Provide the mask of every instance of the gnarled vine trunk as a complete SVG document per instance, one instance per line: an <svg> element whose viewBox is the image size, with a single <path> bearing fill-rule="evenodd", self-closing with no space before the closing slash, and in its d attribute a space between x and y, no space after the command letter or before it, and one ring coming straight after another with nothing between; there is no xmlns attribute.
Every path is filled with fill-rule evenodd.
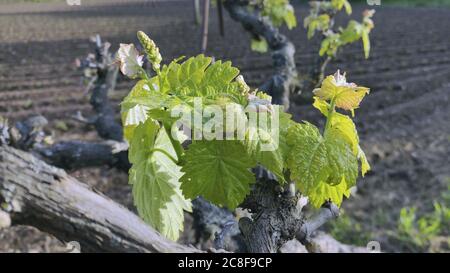
<svg viewBox="0 0 450 273"><path fill-rule="evenodd" d="M197 249L178 244L167 239L146 224L136 215L107 197L90 189L84 184L71 177L63 170L49 165L30 154L7 146L0 146L0 202L10 216L12 224L30 225L49 233L66 242L73 241L80 243L81 251L96 252L201 252Z"/></svg>

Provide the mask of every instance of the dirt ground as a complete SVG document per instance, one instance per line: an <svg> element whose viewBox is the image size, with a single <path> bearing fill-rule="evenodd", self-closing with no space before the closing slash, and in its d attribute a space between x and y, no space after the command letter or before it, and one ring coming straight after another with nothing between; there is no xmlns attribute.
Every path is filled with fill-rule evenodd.
<svg viewBox="0 0 450 273"><path fill-rule="evenodd" d="M360 44L347 47L327 70L331 74L338 68L347 72L349 80L371 88L371 93L355 113L362 145L372 165L372 171L359 182L357 193L343 204L346 213L370 235L370 239L379 241L384 251L406 251L401 245L389 238L390 231L395 230L400 209L406 206L416 206L419 212L432 211L432 202L446 190L450 175L450 102L450 8L395 8L382 5L376 8L377 12L374 19L376 26L371 35L372 47L370 58L365 61ZM105 0L82 1L82 6L68 6L62 2L40 3L0 4L0 115L15 121L34 114L42 114L50 120L49 129L55 140L82 139L97 140L94 130L69 119L77 110L88 116L91 111L81 80L80 72L76 71L73 64L75 58L84 56L90 51L88 37L98 33L116 49L120 42L136 42L135 34L137 30L145 30L158 44L166 61L182 55L190 56L198 54L200 45L200 27L194 24L191 1L145 1ZM249 84L256 87L271 74L271 55L250 52L248 37L241 27L225 15L225 37L219 36L215 8L211 15L208 55L232 61L242 72ZM0 251L14 252L64 251L65 245L53 237L29 227L14 227L0 232ZM132 208L132 201L126 175L106 168L94 168L73 172L74 176L98 189L119 202ZM309 68L318 49L317 41L308 41L301 25L292 31L283 30L296 45L296 62L300 73ZM292 108L296 120L311 120L317 124L324 124L317 112L308 105L299 105ZM127 93L132 83L121 77L111 99L117 102ZM307 5L296 6L297 16L301 21L307 13ZM354 17L359 19L365 5L354 6Z"/></svg>

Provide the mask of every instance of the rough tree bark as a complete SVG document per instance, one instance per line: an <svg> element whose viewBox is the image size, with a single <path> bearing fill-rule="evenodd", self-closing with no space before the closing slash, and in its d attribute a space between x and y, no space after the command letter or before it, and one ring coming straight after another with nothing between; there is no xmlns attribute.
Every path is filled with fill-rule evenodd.
<svg viewBox="0 0 450 273"><path fill-rule="evenodd" d="M256 253L275 253L286 242L294 238L294 235L298 228L305 222L301 211L301 207L297 206L298 196L292 195L279 186L278 182L274 180L261 180L256 183L252 192L241 206L253 213L252 219L245 217L239 220L239 225L245 240L249 252Z"/></svg>
<svg viewBox="0 0 450 273"><path fill-rule="evenodd" d="M240 207L247 209L253 214L251 219L247 217L241 218L239 222L239 226L242 232L248 251L254 253L276 253L287 242L295 238L307 247L312 250L312 234L325 223L339 216L339 210L333 203L325 203L321 209L315 214L307 219L302 212L302 205L299 192L293 193L289 187L282 188L277 181L269 179L260 179L255 185L251 193Z"/></svg>
<svg viewBox="0 0 450 273"><path fill-rule="evenodd" d="M146 224L136 215L107 197L93 191L62 170L49 165L28 153L3 145L0 149L0 203L10 218L12 224L30 225L49 233L64 241L76 241L80 243L82 251L93 252L200 252L200 250L187 246L180 245L165 238Z"/></svg>

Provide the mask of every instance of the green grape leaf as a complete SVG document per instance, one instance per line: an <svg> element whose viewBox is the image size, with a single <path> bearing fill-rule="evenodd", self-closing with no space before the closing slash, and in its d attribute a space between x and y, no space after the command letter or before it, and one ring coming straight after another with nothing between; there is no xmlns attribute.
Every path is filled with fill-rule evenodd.
<svg viewBox="0 0 450 273"><path fill-rule="evenodd" d="M185 95L197 89L198 86L201 82L204 77L205 73L205 69L209 66L212 60L210 57L206 57L203 55L198 55L198 56L190 58L181 64L176 62L172 62L167 68L163 68L163 72L164 84L168 86L163 88L164 92L167 91L173 94L180 94Z"/></svg>
<svg viewBox="0 0 450 273"><path fill-rule="evenodd" d="M297 186L306 196L310 197L314 195L314 191L322 182L332 186L344 184L347 189L355 185L358 172L358 163L356 155L352 152L351 147L336 130L332 129L322 138L317 128L309 123L302 123L290 127L288 131L287 141L291 148L290 154L288 155L287 164L291 174L291 180L295 181Z"/></svg>
<svg viewBox="0 0 450 273"><path fill-rule="evenodd" d="M276 129L278 132L278 138L274 138L271 133L259 128L255 128L255 126L249 126L246 136L246 146L249 154L262 166L271 172L277 177L278 181L282 184L286 182L284 175L285 163L289 151L289 147L287 144L287 132L290 125L295 123L291 119L291 115L282 111L281 107L279 107L279 124Z"/></svg>
<svg viewBox="0 0 450 273"><path fill-rule="evenodd" d="M364 87L349 83L346 82L345 74L341 75L339 71L334 75L327 76L323 81L320 88L316 88L313 92L316 96L322 100L330 100L335 102L336 106L345 110L353 111L354 109L358 108L360 103L365 96L365 95L369 93L369 88Z"/></svg>
<svg viewBox="0 0 450 273"><path fill-rule="evenodd" d="M320 56L327 55L333 58L336 54L338 49L342 44L342 42L340 38L341 34L335 33L329 35L324 39L323 39L321 43L321 47L319 53Z"/></svg>
<svg viewBox="0 0 450 273"><path fill-rule="evenodd" d="M206 69L205 74L201 82L197 91L196 96L204 96L213 99L217 96L224 96L229 98L233 98L233 96L239 96L238 87L237 83L232 81L239 75L239 71L237 68L233 67L230 61L223 62L221 61L216 61Z"/></svg>
<svg viewBox="0 0 450 273"><path fill-rule="evenodd" d="M202 196L209 201L219 206L225 206L231 209L236 208L250 191L250 186L255 180L254 174L249 169L255 167L256 163L250 156L245 153L245 147L240 142L228 140L218 141L212 141L194 141L188 148L184 156L182 171L184 174L181 178L182 183L181 188L185 196L189 198L195 198L198 196Z"/></svg>
<svg viewBox="0 0 450 273"><path fill-rule="evenodd" d="M369 33L373 27L373 23L371 19L370 20L371 14L368 18L364 18L363 23L360 23L354 20L350 20L346 28L342 29L340 35L340 40L342 45L349 44L361 39L363 43L364 54L366 59L369 57L370 51L370 42Z"/></svg>
<svg viewBox="0 0 450 273"><path fill-rule="evenodd" d="M311 15L305 18L304 23L305 28L308 28L308 32L307 35L308 39L311 39L314 35L316 30L322 31L326 31L329 27L330 20L330 16L327 14L322 14L318 16L316 15Z"/></svg>
<svg viewBox="0 0 450 273"><path fill-rule="evenodd" d="M311 205L316 208L320 208L325 202L330 200L339 207L341 205L344 196L348 198L350 195L350 189L348 189L346 183L341 183L337 185L332 185L322 182L320 182L316 187L311 190L308 196L308 200Z"/></svg>
<svg viewBox="0 0 450 273"><path fill-rule="evenodd" d="M287 136L287 140L288 144L291 148L291 152L288 156L287 165L291 173L291 180L295 181L301 191L307 194L309 190L315 187L319 182L324 181L328 178L329 174L327 158L327 151L324 140L316 126L306 122L305 123L297 124L289 128Z"/></svg>
<svg viewBox="0 0 450 273"><path fill-rule="evenodd" d="M326 54L330 56L332 56L335 54L330 54L331 45L331 41L330 37L326 37L328 38L323 39L321 43L321 46L319 51L319 55L322 56Z"/></svg>
<svg viewBox="0 0 450 273"><path fill-rule="evenodd" d="M329 30L329 22L327 22L325 17L321 19L322 16L328 16L326 12L330 11L329 8L339 12L343 7L349 16L352 12L352 8L350 2L346 0L332 0L331 2L327 1L322 1L320 5L315 5L311 8L310 15L304 19L304 26L308 28L308 38L311 38L314 34L316 30L322 30L325 36L325 37L322 41L319 53L320 56L328 55L330 57L335 57L340 47L352 43L361 39L363 43L364 55L366 59L369 57L370 49L370 43L369 34L374 26L372 18L375 11L373 10L367 10L363 12L363 19L361 23L354 20L350 20L345 28L339 27L338 31ZM321 7L322 7L325 14L318 15Z"/></svg>
<svg viewBox="0 0 450 273"><path fill-rule="evenodd" d="M288 0L266 0L258 2L257 0L255 3L261 5L262 5L262 16L268 17L274 26L278 27L285 23L288 28L291 29L297 25L297 21L295 16L295 12L293 7Z"/></svg>
<svg viewBox="0 0 450 273"><path fill-rule="evenodd" d="M143 105L138 104L133 107L134 108L129 109L127 114L126 115L124 123L124 126L128 126L137 125L146 121L148 116L146 112L150 109L148 107Z"/></svg>
<svg viewBox="0 0 450 273"><path fill-rule="evenodd" d="M263 53L267 52L268 50L268 46L267 41L263 38L259 38L261 39L252 39L251 42L251 49L256 52Z"/></svg>
<svg viewBox="0 0 450 273"><path fill-rule="evenodd" d="M331 121L331 128L338 130L340 133L347 141L351 145L353 153L358 154L359 140L355 125L349 116L340 113L334 112ZM325 101L317 97L314 97L314 101L313 106L321 112L324 116L328 117L328 112L330 105Z"/></svg>
<svg viewBox="0 0 450 273"><path fill-rule="evenodd" d="M347 27L342 30L341 31L341 36L340 38L343 44L346 44L354 42L360 39L361 37L361 33L363 26L362 24L354 20L350 20L347 26Z"/></svg>
<svg viewBox="0 0 450 273"><path fill-rule="evenodd" d="M148 81L144 80L140 80L132 89L129 94L125 97L121 104L121 112L124 113L133 108L137 105L145 106L150 109L159 107L163 106L164 99L165 97L161 95L158 91L158 86L154 83L157 81L156 77Z"/></svg>
<svg viewBox="0 0 450 273"><path fill-rule="evenodd" d="M159 124L149 118L145 123L137 126L130 144L129 156L132 167L129 174L130 182L133 186L133 198L139 214L145 221L168 238L173 240L177 240L180 233L183 229L184 215L183 210L191 211L191 204L189 200L185 199L181 192L179 179L182 174L179 167L165 154L156 149L160 149L164 151L174 158L176 158L176 154L165 130L160 128Z"/></svg>
<svg viewBox="0 0 450 273"><path fill-rule="evenodd" d="M364 177L367 172L371 170L370 164L369 163L364 152L361 148L362 147L358 146L358 156L357 154L359 161L360 159L361 165L361 173L363 177Z"/></svg>
<svg viewBox="0 0 450 273"><path fill-rule="evenodd" d="M358 164L357 155L354 154L350 145L341 133L342 131L336 129L332 127L327 132L325 136L325 143L327 150L327 154L328 164L330 171L328 179L324 181L331 185L336 185L342 183L346 183L348 189L356 184L356 180L358 175Z"/></svg>
<svg viewBox="0 0 450 273"><path fill-rule="evenodd" d="M150 81L142 80L138 82L124 99L121 104L121 116L124 129L124 136L126 140L131 141L135 127L140 124L145 122L148 117L148 110L161 107L164 105L165 98L157 90L157 85L155 84L156 78L152 78Z"/></svg>
<svg viewBox="0 0 450 273"><path fill-rule="evenodd" d="M133 136L130 140L130 145L128 155L130 163L134 164L145 161L149 155L149 150L154 146L154 142L157 133L159 129L159 125L155 121L149 120L139 126L136 126Z"/></svg>
<svg viewBox="0 0 450 273"><path fill-rule="evenodd" d="M352 7L349 1L345 0L344 1L344 7L346 11L347 14L350 15L352 14Z"/></svg>
<svg viewBox="0 0 450 273"><path fill-rule="evenodd" d="M338 131L339 134L351 145L352 151L356 156L358 153L359 142L359 138L356 129L356 127L352 120L349 116L338 113L333 113L333 117L331 123L331 128Z"/></svg>
<svg viewBox="0 0 450 273"><path fill-rule="evenodd" d="M332 0L331 3L333 7L337 10L342 10L340 9L345 8L346 13L349 15L352 13L352 8L350 4L347 0Z"/></svg>
<svg viewBox="0 0 450 273"><path fill-rule="evenodd" d="M330 105L326 101L319 98L315 96L314 95L313 100L314 98L313 107L319 110L324 116L328 117L328 113Z"/></svg>
<svg viewBox="0 0 450 273"><path fill-rule="evenodd" d="M341 136L350 144L353 154L356 155L360 162L361 166L361 173L363 177L370 170L370 166L364 152L361 148L359 144L359 139L356 127L353 121L349 116L340 113L334 112L331 121L331 128L338 131ZM328 117L328 111L329 105L326 101L322 100L315 96L313 106L321 112L324 116Z"/></svg>
<svg viewBox="0 0 450 273"><path fill-rule="evenodd" d="M219 86L228 84L235 78L239 75L239 69L233 67L230 61L223 62L219 60L208 67L205 73L204 77L202 81L201 86L206 86L210 85L215 86Z"/></svg>
<svg viewBox="0 0 450 273"><path fill-rule="evenodd" d="M177 59L157 70L157 76L150 79L142 74L143 81L138 82L121 104L121 114L126 138L130 143L129 160L132 165L129 176L134 202L141 217L166 237L176 241L183 229L184 211L191 211L190 198L201 196L215 204L233 209L243 202L255 180L251 169L259 164L276 175L280 183L286 183L287 175L310 200L311 204L318 207L328 200L340 205L344 196L349 196L351 187L356 184L359 160L363 176L370 167L360 146L354 123L348 116L335 112L334 107L352 110L356 108L368 89L346 82L345 75L336 74L334 79L327 78L317 91L314 106L329 118L323 137L316 127L308 123L295 124L289 115L270 104L271 97L260 92L251 92L242 77L237 77L240 71L228 62L217 61L213 63L211 58L200 55L181 62ZM219 105L218 109L231 108L241 121L248 122L253 119L246 117L254 112L258 115L265 112L273 116L280 115L276 126L248 128L245 140L194 140L185 151L181 144L184 140L177 141L168 134L172 131L183 135L178 127L171 127L177 119L169 115L176 105L187 105L187 111L198 111L196 97L202 97L201 106ZM271 17L275 25L285 23L291 28L296 23L293 10L286 0L272 0L265 3L266 7L272 5L266 16ZM362 25L354 24L348 28L349 33L332 34L325 39L323 54L334 54L342 43L341 34L345 41L354 39L352 31L360 35ZM159 58L149 37L140 32L139 38L159 66ZM373 24L370 20L372 12L365 15L364 28L369 32ZM218 131L222 136L237 133L234 128L226 128L224 132ZM209 124L213 117L202 116L200 120L202 125ZM192 118L187 116L181 121L189 124ZM279 135L272 135L271 129L279 129ZM246 106L251 106L247 113L242 109ZM255 140L251 135L259 135ZM220 124L223 117L218 116Z"/></svg>
<svg viewBox="0 0 450 273"><path fill-rule="evenodd" d="M162 90L169 93L177 96L177 100L173 99L176 102L175 105L182 103L192 104L193 97L202 97L205 104L218 104L217 100L227 99L240 104L244 104L246 99L240 91L238 84L235 79L239 74L239 70L231 65L231 62L227 62L217 61L211 64L211 59L202 55L198 55L189 59L182 63L173 62L168 66L164 66L160 75L163 86Z"/></svg>
<svg viewBox="0 0 450 273"><path fill-rule="evenodd" d="M362 36L362 38L363 46L366 60L369 57L371 45L370 44L369 32L368 31L364 29L361 34Z"/></svg>
<svg viewBox="0 0 450 273"><path fill-rule="evenodd" d="M344 4L344 0L331 0L331 5L332 3L333 8L338 10L342 9L342 8Z"/></svg>
<svg viewBox="0 0 450 273"><path fill-rule="evenodd" d="M297 21L293 7L291 5L287 5L287 10L284 17L284 20L288 29L292 29L297 26Z"/></svg>

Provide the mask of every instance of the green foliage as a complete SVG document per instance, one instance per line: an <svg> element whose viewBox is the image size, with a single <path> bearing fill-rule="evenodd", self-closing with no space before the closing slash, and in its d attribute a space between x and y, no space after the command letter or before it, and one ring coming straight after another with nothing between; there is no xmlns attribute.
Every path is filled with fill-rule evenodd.
<svg viewBox="0 0 450 273"><path fill-rule="evenodd" d="M212 59L203 55L199 55L188 59L182 63L174 62L167 66L163 66L162 72L159 76L159 80L161 87L160 92L166 94L175 95L189 103L191 103L190 99L197 97L203 97L211 103L215 103L221 98L227 101L232 101L240 104L244 103L245 98L239 91L238 85L234 80L239 73L238 69L231 66L231 62L225 62L217 61L211 65Z"/></svg>
<svg viewBox="0 0 450 273"><path fill-rule="evenodd" d="M250 89L237 69L228 62L216 61L212 63L211 58L200 55L182 61L178 59L167 65L153 67L157 75L149 79L147 74L139 73L141 78L121 103L121 112L125 138L130 144L129 157L132 167L129 174L129 180L133 187L134 202L141 217L168 238L176 240L183 228L183 212L191 210L190 199L201 196L215 204L233 209L239 206L250 192L251 185L256 180L251 170L259 164L275 175L281 185L293 181L314 207L319 207L328 200L340 205L344 196L349 197L351 187L355 185L360 162L363 175L370 168L362 152L354 123L349 116L336 112L337 107L352 111L358 107L368 89L344 82L346 77L337 73L333 79L329 78L317 92L314 106L320 110L328 120L322 135L317 127L306 122L296 123L277 106L271 104L271 97L264 93ZM192 123L192 116L180 119L172 116L172 111L181 106L185 107L186 113L194 115L204 113L208 107L228 111L244 124L242 138L230 140L229 136L240 135L237 128L229 128L221 117L200 115L200 124ZM202 129L217 117L221 128L215 127L215 133L219 133L219 138L193 139L190 145L185 142L186 136L178 130L180 121L190 130ZM140 32L141 39L153 47L147 48L148 54L154 54L156 46ZM128 58L126 49L122 56L126 67ZM265 119L270 123L262 127L260 122ZM147 58L151 61L160 62L159 58ZM254 116L259 123L251 123ZM132 49L130 45L123 46Z"/></svg>
<svg viewBox="0 0 450 273"><path fill-rule="evenodd" d="M248 153L262 166L273 173L277 178L280 183L285 183L287 179L285 178L286 164L286 158L289 153L289 147L287 143L287 138L288 128L295 123L291 119L291 115L284 112L280 111L279 123L279 137L277 142L269 133L261 128L257 128L254 126L249 126L246 137L246 145ZM270 146L273 149L262 149L262 145ZM264 140L262 136L265 136Z"/></svg>
<svg viewBox="0 0 450 273"><path fill-rule="evenodd" d="M264 53L268 51L268 46L267 42L264 38L260 38L258 39L252 39L251 42L251 48L252 50L260 53Z"/></svg>
<svg viewBox="0 0 450 273"><path fill-rule="evenodd" d="M352 12L352 8L350 4L347 0L331 0L331 4L334 9L338 11L340 11L343 7L349 16Z"/></svg>
<svg viewBox="0 0 450 273"><path fill-rule="evenodd" d="M304 20L304 26L307 30L308 39L310 39L318 32L322 33L323 37L319 52L320 56L326 55L330 57L335 57L339 49L343 46L361 40L363 44L364 53L366 58L369 58L370 48L370 40L369 35L374 25L371 19L373 15L374 11L364 11L363 18L361 23L351 19L345 28L339 27L336 31L334 28L334 15L344 9L349 16L352 12L352 8L350 2L346 0L332 0L330 1L310 1L311 8L309 14ZM297 21L293 7L289 4L289 0L258 0L249 2L249 8L259 10L262 16L268 19L274 26L279 27L285 23L289 30L297 26ZM268 48L267 42L264 37L255 37L251 42L251 50L262 53L267 52Z"/></svg>
<svg viewBox="0 0 450 273"><path fill-rule="evenodd" d="M447 244L450 244L449 229L448 224L450 220L450 208L448 208L444 205L437 202L434 203L434 212L423 216L417 219L416 210L414 207L410 208L402 208L399 218L398 225L398 231L397 238L414 248L417 247L423 249L429 247L434 239L444 232L447 234Z"/></svg>
<svg viewBox="0 0 450 273"><path fill-rule="evenodd" d="M226 206L231 209L236 208L243 200L250 190L250 184L254 183L255 177L249 169L256 166L256 161L245 153L245 147L239 141L225 140L222 141L217 140L213 141L196 141L192 143L183 158L183 165L182 170L185 174L181 180L183 193L190 198L201 196L219 206Z"/></svg>
<svg viewBox="0 0 450 273"><path fill-rule="evenodd" d="M308 38L311 39L316 32L321 32L324 38L323 38L319 52L320 56L327 55L330 57L335 57L338 51L338 49L345 45L361 40L363 44L364 53L366 58L368 58L370 50L370 42L369 35L374 25L371 19L375 11L365 11L363 14L363 19L361 23L351 19L345 28L338 28L338 31L334 30L334 15L343 9L344 9L349 16L352 12L352 8L350 4L347 0L332 0L330 1L317 1L311 2L310 14L304 19L304 26L308 31Z"/></svg>
<svg viewBox="0 0 450 273"><path fill-rule="evenodd" d="M308 123L298 124L289 128L287 139L292 151L289 155L287 162L288 167L291 172L291 180L296 181L299 189L310 198L314 206L319 207L326 201L331 198L338 206L342 201L342 195L348 196L348 190L356 184L356 180L358 173L358 164L356 155L352 152L350 144L345 140L338 130L330 129L322 136L316 127Z"/></svg>
<svg viewBox="0 0 450 273"><path fill-rule="evenodd" d="M272 23L275 27L279 27L283 25L286 25L288 29L292 29L297 26L297 20L295 14L294 8L289 2L289 0L257 0L249 2L249 9L256 9L261 11L261 15ZM268 47L267 42L264 37L259 37L256 39L251 39L251 49L256 52L263 53L267 52Z"/></svg>
<svg viewBox="0 0 450 273"><path fill-rule="evenodd" d="M178 158L165 130L159 127L159 124L149 118L145 123L137 127L132 138L130 143L129 158L132 165L129 175L130 182L133 186L133 197L140 216L148 223L154 227L165 236L173 240L177 240L180 232L183 228L184 217L183 210L191 211L191 206L190 201L184 198L181 192L179 180L181 176L180 168L172 160L172 158Z"/></svg>
<svg viewBox="0 0 450 273"><path fill-rule="evenodd" d="M297 23L293 7L289 4L289 0L257 0L256 5L262 6L262 15L268 17L274 25L278 27L284 24L290 29L296 27Z"/></svg>
<svg viewBox="0 0 450 273"><path fill-rule="evenodd" d="M311 39L314 35L316 31L320 31L324 32L328 30L329 28L330 20L330 16L327 14L319 14L321 15L313 16L311 15L305 18L304 22L304 26L308 31L307 35L308 39Z"/></svg>
<svg viewBox="0 0 450 273"><path fill-rule="evenodd" d="M367 244L371 239L371 234L363 229L360 224L353 219L341 209L339 218L334 221L328 223L325 227L326 231L329 232L332 237L341 242L347 244L363 246Z"/></svg>
<svg viewBox="0 0 450 273"><path fill-rule="evenodd" d="M351 187L355 185L358 174L358 160L360 165L361 173L363 177L370 167L364 153L359 145L359 138L354 123L350 117L335 111L337 107L354 112L365 95L369 92L369 88L361 87L346 82L345 74L341 75L339 71L334 75L327 77L323 82L321 87L314 90L315 96L313 106L321 112L327 119L323 137L316 127L308 123L298 124L289 128L288 137L288 143L293 151L289 156L287 163L291 173L291 179L296 182L300 190L309 197L310 203L317 208L329 199L340 206L344 196L349 197Z"/></svg>
<svg viewBox="0 0 450 273"><path fill-rule="evenodd" d="M442 196L443 202L434 201L433 206L433 212L425 214L420 217L417 216L416 207L405 207L401 209L397 226L397 232L394 234L396 238L402 242L411 249L426 250L433 252L442 250L440 245L444 242L444 249L450 250L450 200L448 197L450 194L450 185L449 188Z"/></svg>
<svg viewBox="0 0 450 273"><path fill-rule="evenodd" d="M321 88L318 88L313 91L315 94L313 106L328 118L326 127L333 130L349 144L354 155L356 155L361 165L361 173L363 177L370 170L370 166L364 153L359 144L359 139L355 125L349 116L336 112L331 108L336 107L351 111L354 116L354 110L358 108L361 101L365 95L369 93L369 88L354 86L346 82L345 74L341 75L339 71L334 75L327 77L323 82ZM331 101L330 105L326 100Z"/></svg>

